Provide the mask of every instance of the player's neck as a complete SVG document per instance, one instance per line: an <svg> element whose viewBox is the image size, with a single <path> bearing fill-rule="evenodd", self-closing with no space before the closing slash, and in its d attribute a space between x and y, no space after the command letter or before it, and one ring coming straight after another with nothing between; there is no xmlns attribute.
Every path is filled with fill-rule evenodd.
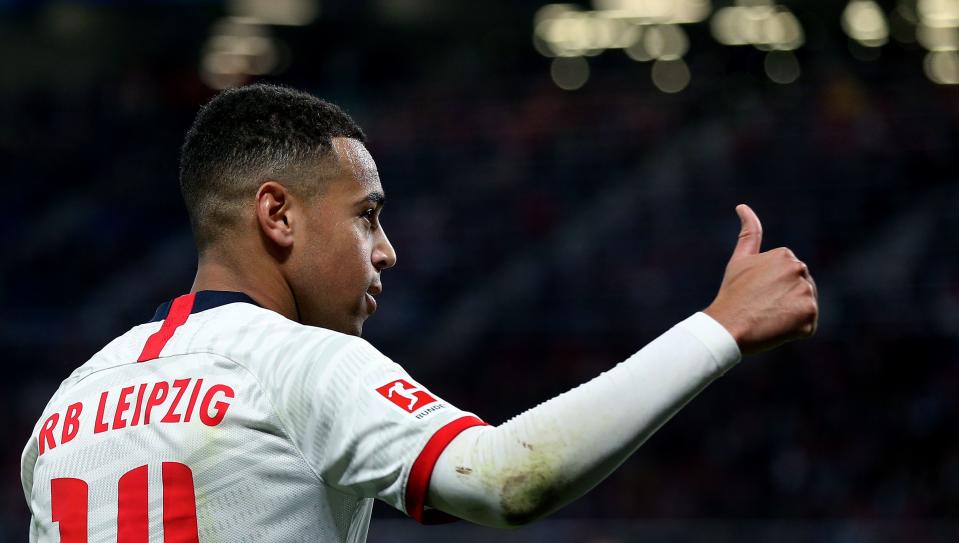
<svg viewBox="0 0 959 543"><path fill-rule="evenodd" d="M207 290L244 292L261 306L274 311L292 320L299 320L292 293L279 271L268 267L260 266L246 259L242 262L223 253L209 251L199 258L198 268L191 292Z"/></svg>

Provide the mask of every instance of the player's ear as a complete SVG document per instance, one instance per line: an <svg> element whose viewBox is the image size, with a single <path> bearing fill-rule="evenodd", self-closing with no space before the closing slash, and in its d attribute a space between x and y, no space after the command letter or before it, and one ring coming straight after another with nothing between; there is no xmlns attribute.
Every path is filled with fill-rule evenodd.
<svg viewBox="0 0 959 543"><path fill-rule="evenodd" d="M293 243L293 223L291 215L292 198L289 190L277 181L267 181L260 186L256 194L255 205L256 219L263 235L281 248L290 248Z"/></svg>

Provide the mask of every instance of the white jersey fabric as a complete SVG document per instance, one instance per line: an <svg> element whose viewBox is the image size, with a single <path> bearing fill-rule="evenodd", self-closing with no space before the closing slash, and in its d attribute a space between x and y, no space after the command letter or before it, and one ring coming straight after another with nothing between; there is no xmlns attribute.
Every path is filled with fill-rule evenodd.
<svg viewBox="0 0 959 543"><path fill-rule="evenodd" d="M65 379L41 415L22 456L22 483L32 516L29 541L36 542L295 542L365 542L374 497L422 521L432 466L447 444L463 430L485 423L426 391L401 368L362 339L293 322L237 293L205 291L180 297L160 307L154 322L137 326L113 341Z"/></svg>

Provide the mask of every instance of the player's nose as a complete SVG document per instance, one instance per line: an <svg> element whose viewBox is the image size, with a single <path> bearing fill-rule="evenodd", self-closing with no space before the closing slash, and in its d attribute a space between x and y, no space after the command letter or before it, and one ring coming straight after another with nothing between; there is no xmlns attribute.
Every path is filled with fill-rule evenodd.
<svg viewBox="0 0 959 543"><path fill-rule="evenodd" d="M379 271L393 267L396 262L396 253L394 248L383 230L379 229L380 237L374 249L372 256L373 266Z"/></svg>

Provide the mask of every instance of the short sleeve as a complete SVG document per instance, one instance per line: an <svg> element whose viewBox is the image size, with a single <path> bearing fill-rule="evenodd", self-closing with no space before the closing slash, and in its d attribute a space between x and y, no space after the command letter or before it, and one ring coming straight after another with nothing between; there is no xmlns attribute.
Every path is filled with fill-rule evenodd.
<svg viewBox="0 0 959 543"><path fill-rule="evenodd" d="M292 440L315 472L330 487L362 497L381 499L419 521L424 522L424 502L434 464L449 442L467 428L485 424L473 414L459 410L415 381L406 371L362 339L340 336L322 343L303 360L286 364L285 377L273 382L278 389L272 392Z"/></svg>

